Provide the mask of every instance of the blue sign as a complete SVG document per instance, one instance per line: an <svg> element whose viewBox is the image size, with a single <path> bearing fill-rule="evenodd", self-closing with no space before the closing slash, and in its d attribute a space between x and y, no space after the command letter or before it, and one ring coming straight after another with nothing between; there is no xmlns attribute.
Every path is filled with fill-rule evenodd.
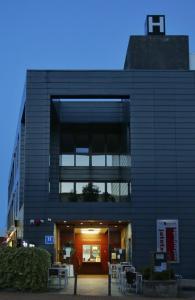
<svg viewBox="0 0 195 300"><path fill-rule="evenodd" d="M54 236L45 236L45 244L48 245L54 244Z"/></svg>

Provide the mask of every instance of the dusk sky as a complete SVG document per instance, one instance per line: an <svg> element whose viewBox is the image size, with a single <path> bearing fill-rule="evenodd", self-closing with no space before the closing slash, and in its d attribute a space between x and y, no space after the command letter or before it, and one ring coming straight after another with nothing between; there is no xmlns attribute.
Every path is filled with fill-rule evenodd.
<svg viewBox="0 0 195 300"><path fill-rule="evenodd" d="M0 84L1 98L0 123L2 135L0 149L0 236L5 229L6 223L7 191L7 187L10 165L18 118L27 69L122 69L129 38L130 35L143 35L145 18L147 14L166 14L166 30L169 35L190 35L190 52L195 53L195 0L72 0L17 0L0 0Z"/></svg>

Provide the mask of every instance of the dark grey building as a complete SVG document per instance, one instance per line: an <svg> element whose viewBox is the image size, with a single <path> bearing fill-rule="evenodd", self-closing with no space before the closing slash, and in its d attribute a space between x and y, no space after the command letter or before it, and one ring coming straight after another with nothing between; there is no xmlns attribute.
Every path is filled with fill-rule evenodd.
<svg viewBox="0 0 195 300"><path fill-rule="evenodd" d="M195 228L195 133L195 71L190 70L189 57L188 36L173 36L165 35L164 16L147 16L147 32L146 36L132 36L129 41L124 70L83 71L49 70L28 70L24 95L13 156L9 182L8 219L8 244L21 241L48 249L57 261L66 261L69 256L65 248L74 244L76 251L74 263L81 273L107 273L107 261L130 260L139 269L150 264L152 254L156 251L167 252L168 260L176 271L186 277L191 278L195 277Z"/></svg>

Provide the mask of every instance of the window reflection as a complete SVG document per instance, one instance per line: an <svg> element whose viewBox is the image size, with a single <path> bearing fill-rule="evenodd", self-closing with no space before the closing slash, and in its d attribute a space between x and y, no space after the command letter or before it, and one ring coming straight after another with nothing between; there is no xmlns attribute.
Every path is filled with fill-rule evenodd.
<svg viewBox="0 0 195 300"><path fill-rule="evenodd" d="M76 202L77 200L74 190L74 182L61 182L59 187L61 195L61 200L69 202Z"/></svg>
<svg viewBox="0 0 195 300"><path fill-rule="evenodd" d="M107 158L107 166L112 167L118 167L120 166L119 161L119 155L114 155L108 154L106 158Z"/></svg>
<svg viewBox="0 0 195 300"><path fill-rule="evenodd" d="M127 135L129 129L119 124L95 124L97 125L90 124L86 125L86 124L74 124L69 125L62 125L60 133L60 154L67 156L62 156L60 162L60 166L79 166L106 167L104 166L113 167L126 167L130 166L130 157L128 154L129 149L128 146L128 133Z"/></svg>
<svg viewBox="0 0 195 300"><path fill-rule="evenodd" d="M72 154L64 154L60 155L60 166L74 166L74 155Z"/></svg>
<svg viewBox="0 0 195 300"><path fill-rule="evenodd" d="M71 193L69 192L74 192L74 183L72 182L61 182L60 185L60 192L66 194Z"/></svg>
<svg viewBox="0 0 195 300"><path fill-rule="evenodd" d="M120 183L116 182L110 182L112 183L107 183L107 191L113 198L115 202L118 202L119 201L120 193L119 186L120 188Z"/></svg>
<svg viewBox="0 0 195 300"><path fill-rule="evenodd" d="M79 195L81 195L84 187L88 185L88 182L77 182L76 185L76 193Z"/></svg>
<svg viewBox="0 0 195 300"><path fill-rule="evenodd" d="M101 155L95 154L97 155L92 155L92 166L105 166L105 155Z"/></svg>
<svg viewBox="0 0 195 300"><path fill-rule="evenodd" d="M76 157L76 166L89 166L89 155L86 155L82 154L84 155L80 154L82 155L77 154Z"/></svg>
<svg viewBox="0 0 195 300"><path fill-rule="evenodd" d="M130 167L131 165L131 159L130 155L125 154L121 154L120 157L120 166L123 167Z"/></svg>
<svg viewBox="0 0 195 300"><path fill-rule="evenodd" d="M76 148L76 153L79 154L88 154L89 152L89 148L85 147L79 147L81 148Z"/></svg>
<svg viewBox="0 0 195 300"><path fill-rule="evenodd" d="M128 196L128 183L124 182L122 183L120 183L120 199L123 203L125 201Z"/></svg>
<svg viewBox="0 0 195 300"><path fill-rule="evenodd" d="M60 185L60 192L62 197L61 198L66 201L74 201L74 202L78 201L83 202L94 202L98 201L103 202L103 201L110 202L128 201L130 193L129 188L130 184L127 182L74 182L61 182Z"/></svg>

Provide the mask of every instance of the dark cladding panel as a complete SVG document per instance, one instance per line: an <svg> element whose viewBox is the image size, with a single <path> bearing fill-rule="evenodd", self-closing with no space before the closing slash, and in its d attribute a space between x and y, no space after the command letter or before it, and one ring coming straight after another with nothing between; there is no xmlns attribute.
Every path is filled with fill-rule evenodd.
<svg viewBox="0 0 195 300"><path fill-rule="evenodd" d="M189 45L188 36L164 36L152 35L150 36L131 36L130 39L125 62L124 69L143 69L152 70L156 69L167 70L189 70Z"/></svg>

